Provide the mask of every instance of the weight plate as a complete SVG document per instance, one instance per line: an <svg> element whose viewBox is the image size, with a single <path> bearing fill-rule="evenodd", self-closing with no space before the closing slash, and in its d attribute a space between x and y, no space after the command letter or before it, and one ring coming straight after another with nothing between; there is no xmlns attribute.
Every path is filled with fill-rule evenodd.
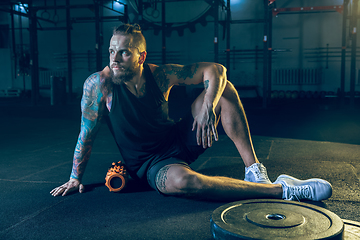
<svg viewBox="0 0 360 240"><path fill-rule="evenodd" d="M247 200L230 203L217 208L213 213L211 219L211 231L214 238L219 240L246 239L343 239L344 223L337 215L326 209L313 205L301 202L290 201L271 199L261 199L257 200Z"/></svg>
<svg viewBox="0 0 360 240"><path fill-rule="evenodd" d="M343 219L344 225L344 239L347 240L359 240L360 238L360 223L358 222L347 220Z"/></svg>

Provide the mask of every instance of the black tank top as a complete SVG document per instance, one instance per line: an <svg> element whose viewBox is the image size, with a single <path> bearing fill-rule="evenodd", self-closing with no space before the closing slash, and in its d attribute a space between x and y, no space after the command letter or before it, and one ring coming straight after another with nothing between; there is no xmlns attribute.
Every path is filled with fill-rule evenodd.
<svg viewBox="0 0 360 240"><path fill-rule="evenodd" d="M109 125L121 154L129 172L132 176L137 175L140 177L138 171L146 163L150 164L152 160L165 157L174 151L173 147L176 140L172 135L174 131L175 122L168 117L168 103L157 85L148 65L144 63L144 72L146 81L145 86L146 91L144 96L139 98L132 94L128 89L125 84L113 85L113 96L111 109L108 117Z"/></svg>

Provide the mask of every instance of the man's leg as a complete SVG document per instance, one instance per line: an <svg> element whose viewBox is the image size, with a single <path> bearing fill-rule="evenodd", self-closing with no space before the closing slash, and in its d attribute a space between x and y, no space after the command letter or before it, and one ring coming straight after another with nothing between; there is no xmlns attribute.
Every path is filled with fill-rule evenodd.
<svg viewBox="0 0 360 240"><path fill-rule="evenodd" d="M257 158L253 147L249 127L243 107L238 94L234 86L227 80L227 84L218 104L216 107L215 112L218 117L218 120L221 119L222 125L227 135L234 143L245 164L245 180L247 181L261 183L266 183L270 184L271 182L268 177L266 168L261 164ZM205 91L203 91L192 104L191 108L193 117L197 116L201 109L204 99Z"/></svg>
<svg viewBox="0 0 360 240"><path fill-rule="evenodd" d="M262 198L282 198L283 195L282 184L259 184L226 177L208 176L198 173L183 165L175 164L171 164L160 169L156 175L156 186L161 193L168 195L182 196L205 200L226 201L233 201L245 199Z"/></svg>
<svg viewBox="0 0 360 240"><path fill-rule="evenodd" d="M264 198L297 199L322 200L331 196L332 189L330 183L320 179L312 179L304 181L285 175L280 176L274 184L269 184L255 183L232 178L216 176L207 176L194 171L186 166L178 164L171 164L164 166L156 172L154 181L157 189L162 193L168 195L177 195L197 198L210 200L233 201L245 199ZM247 122L243 108L238 95L233 85L229 81L216 109L217 116L221 116L223 126L226 133L235 144L247 167L259 163L253 147ZM202 107L204 96L204 92L192 104L192 114L195 118Z"/></svg>
<svg viewBox="0 0 360 240"><path fill-rule="evenodd" d="M163 166L157 173L155 179L156 188L162 193L166 195L181 196L189 197L206 200L227 201L234 201L246 199L265 198L277 198L289 200L298 200L305 199L315 201L319 201L324 200L330 197L332 193L332 187L330 183L321 179L315 179L301 180L285 175L280 175L274 184L268 184L254 183L226 177L208 176L198 173L183 165L177 164Z"/></svg>
<svg viewBox="0 0 360 240"><path fill-rule="evenodd" d="M215 110L218 118L221 117L222 126L226 134L234 143L237 149L243 160L246 167L248 167L255 163L259 163L254 150L246 117L244 110L237 92L234 86L228 81L222 96ZM197 98L193 103L191 107L193 117L196 117L200 111L202 107L204 99L205 91L203 91Z"/></svg>

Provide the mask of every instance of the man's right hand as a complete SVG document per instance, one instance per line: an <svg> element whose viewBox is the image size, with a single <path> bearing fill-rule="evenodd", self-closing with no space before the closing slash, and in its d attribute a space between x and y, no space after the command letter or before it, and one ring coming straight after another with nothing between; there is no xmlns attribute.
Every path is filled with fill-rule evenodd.
<svg viewBox="0 0 360 240"><path fill-rule="evenodd" d="M50 193L51 195L56 196L62 195L63 196L67 195L67 194L76 190L79 189L80 194L81 193L84 191L84 187L80 182L79 180L71 178L69 181L62 185L58 187L53 189Z"/></svg>

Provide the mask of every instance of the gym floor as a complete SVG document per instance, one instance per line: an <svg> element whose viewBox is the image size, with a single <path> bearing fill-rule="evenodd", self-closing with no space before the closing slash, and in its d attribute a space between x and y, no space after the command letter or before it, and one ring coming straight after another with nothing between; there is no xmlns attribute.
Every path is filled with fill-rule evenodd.
<svg viewBox="0 0 360 240"><path fill-rule="evenodd" d="M146 187L136 185L132 182L120 193L111 193L104 184L106 172L111 163L122 159L106 125L102 126L95 142L92 155L83 180L86 190L83 194L74 194L64 197L52 197L49 192L54 188L68 180L72 164L72 157L80 125L80 104L78 99L64 106L50 106L49 99L44 99L36 106L31 106L28 99L0 99L0 239L107 239L213 239L210 230L210 220L212 212L226 202L208 202L172 197L165 197ZM261 108L261 100L253 99L242 99L247 114L255 148L259 159L267 168L270 178L273 182L278 175L285 173L301 179L319 177L327 180L333 184L333 196L324 202L308 202L331 210L341 218L360 222L360 189L359 185L360 165L360 105L358 101L352 108L348 103L339 104L336 99L306 100L276 100L266 109ZM205 174L226 176L244 179L244 165L232 142L219 129L220 139L193 164L192 168ZM170 113L176 118L176 113L181 112L179 102L173 101L170 106Z"/></svg>

